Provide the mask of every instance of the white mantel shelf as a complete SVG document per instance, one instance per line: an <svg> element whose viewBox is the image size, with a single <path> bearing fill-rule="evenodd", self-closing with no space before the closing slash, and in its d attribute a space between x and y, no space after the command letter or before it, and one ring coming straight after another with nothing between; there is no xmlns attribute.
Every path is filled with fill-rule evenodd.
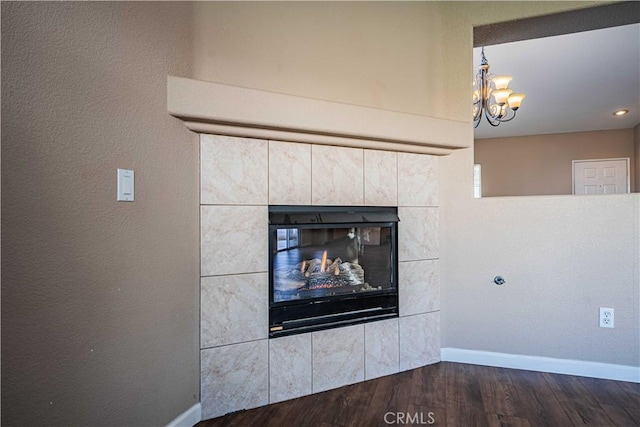
<svg viewBox="0 0 640 427"><path fill-rule="evenodd" d="M167 83L168 98L167 105L169 114L181 119L190 130L201 133L284 141L435 155L448 155L455 149L468 148L473 140L473 129L471 123L429 117L264 91L178 77L169 76Z"/></svg>

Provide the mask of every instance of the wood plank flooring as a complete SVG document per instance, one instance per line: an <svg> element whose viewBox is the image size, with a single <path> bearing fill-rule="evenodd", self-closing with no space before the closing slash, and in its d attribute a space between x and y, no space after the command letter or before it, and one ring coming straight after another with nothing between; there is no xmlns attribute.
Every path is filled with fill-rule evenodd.
<svg viewBox="0 0 640 427"><path fill-rule="evenodd" d="M336 427L406 425L427 425L460 427L487 426L572 426L587 425L600 427L621 426L640 426L640 384L519 370L443 362L437 364L337 389L200 422L196 427L241 426L303 426Z"/></svg>

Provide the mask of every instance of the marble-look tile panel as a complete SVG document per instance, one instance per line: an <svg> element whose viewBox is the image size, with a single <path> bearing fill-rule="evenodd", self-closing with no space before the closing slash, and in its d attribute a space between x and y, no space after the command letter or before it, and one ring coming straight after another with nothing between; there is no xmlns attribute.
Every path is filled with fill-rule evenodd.
<svg viewBox="0 0 640 427"><path fill-rule="evenodd" d="M268 271L268 234L267 230L268 218L267 206L201 206L201 276L263 272Z"/></svg>
<svg viewBox="0 0 640 427"><path fill-rule="evenodd" d="M268 172L268 146L266 140L210 135L201 135L201 204L266 205L268 202Z"/></svg>
<svg viewBox="0 0 640 427"><path fill-rule="evenodd" d="M269 340L270 404L307 395L312 394L312 356L311 333L283 337Z"/></svg>
<svg viewBox="0 0 640 427"><path fill-rule="evenodd" d="M267 338L268 312L268 273L256 273L254 274L230 275L207 277L201 278L201 348L211 347L250 341Z"/></svg>
<svg viewBox="0 0 640 427"><path fill-rule="evenodd" d="M364 167L365 175L364 179L365 205L372 206L397 206L398 202L398 168L397 153L374 150L364 150Z"/></svg>
<svg viewBox="0 0 640 427"><path fill-rule="evenodd" d="M269 141L269 204L276 205L311 205L311 145L276 141Z"/></svg>
<svg viewBox="0 0 640 427"><path fill-rule="evenodd" d="M439 257L439 216L437 207L398 207L398 215L401 221L398 225L398 235L399 261L408 261L430 259L434 259Z"/></svg>
<svg viewBox="0 0 640 427"><path fill-rule="evenodd" d="M407 153L398 153L398 206L438 206L439 202L438 173L439 160L437 156Z"/></svg>
<svg viewBox="0 0 640 427"><path fill-rule="evenodd" d="M400 371L404 371L439 362L440 360L440 311L404 317L399 317L400 346Z"/></svg>
<svg viewBox="0 0 640 427"><path fill-rule="evenodd" d="M364 325L356 325L346 327L315 332L312 333L313 393L320 392L363 381L364 377Z"/></svg>
<svg viewBox="0 0 640 427"><path fill-rule="evenodd" d="M258 407L268 404L268 339L201 350L201 391L202 419L214 418L230 412Z"/></svg>
<svg viewBox="0 0 640 427"><path fill-rule="evenodd" d="M399 310L400 316L405 316L440 310L439 260L423 260L417 261L400 262L398 267L399 281Z"/></svg>
<svg viewBox="0 0 640 427"><path fill-rule="evenodd" d="M375 322L367 323L365 325L365 380L367 380L399 372L399 329L398 318Z"/></svg>
<svg viewBox="0 0 640 427"><path fill-rule="evenodd" d="M317 145L312 145L312 205L354 205L358 206L364 204L364 165L362 149Z"/></svg>

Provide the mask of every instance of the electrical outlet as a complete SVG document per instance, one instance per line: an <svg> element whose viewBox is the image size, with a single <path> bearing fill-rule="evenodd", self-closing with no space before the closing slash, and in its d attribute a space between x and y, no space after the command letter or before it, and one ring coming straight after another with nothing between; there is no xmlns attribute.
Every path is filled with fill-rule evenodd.
<svg viewBox="0 0 640 427"><path fill-rule="evenodd" d="M603 328L614 328L614 309L612 308L606 308L600 307L600 309L599 326Z"/></svg>

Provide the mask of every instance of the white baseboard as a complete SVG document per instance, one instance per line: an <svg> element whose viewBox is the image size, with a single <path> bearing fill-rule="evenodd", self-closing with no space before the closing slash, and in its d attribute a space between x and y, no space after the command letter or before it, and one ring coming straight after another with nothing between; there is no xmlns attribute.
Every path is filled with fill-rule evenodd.
<svg viewBox="0 0 640 427"><path fill-rule="evenodd" d="M167 427L191 427L200 422L201 420L201 404L197 403L187 410L181 414L168 424L167 423Z"/></svg>
<svg viewBox="0 0 640 427"><path fill-rule="evenodd" d="M636 366L621 365L575 360L511 354L453 348L441 348L441 360L445 361L508 368L554 373L631 382L640 383L640 367Z"/></svg>

